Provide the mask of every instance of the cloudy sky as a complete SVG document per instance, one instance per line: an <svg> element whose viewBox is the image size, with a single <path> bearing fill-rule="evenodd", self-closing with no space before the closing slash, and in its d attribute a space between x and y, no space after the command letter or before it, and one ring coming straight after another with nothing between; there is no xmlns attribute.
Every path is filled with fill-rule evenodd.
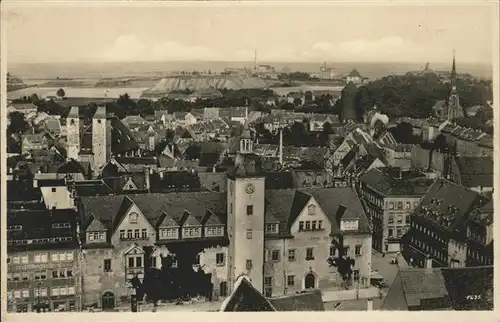
<svg viewBox="0 0 500 322"><path fill-rule="evenodd" d="M10 63L35 62L66 62L207 60L218 61L252 61L256 49L260 61L307 62L329 61L334 62L367 61L372 62L449 62L454 49L460 62L490 64L492 60L494 18L491 5L408 6L324 5L244 4L209 6L196 3L191 5L128 7L90 7L74 6L8 7L6 13L7 56Z"/></svg>

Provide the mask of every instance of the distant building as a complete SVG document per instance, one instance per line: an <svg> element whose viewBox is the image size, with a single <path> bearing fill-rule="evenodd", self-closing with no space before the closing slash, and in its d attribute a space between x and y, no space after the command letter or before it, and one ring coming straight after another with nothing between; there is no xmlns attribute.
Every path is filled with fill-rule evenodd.
<svg viewBox="0 0 500 322"><path fill-rule="evenodd" d="M408 244L407 257L412 258L413 263L420 267L425 267L427 259L434 261L432 266L440 267L447 266L455 254L449 253L450 239L457 238L456 230L461 231L462 237L465 231L468 238L473 237L472 232L476 235L478 230L470 230L466 224L474 210L487 203L488 199L481 195L464 187L443 179L438 179L430 188L416 209L412 212L410 230L405 239ZM482 229L485 237L478 237L482 242L487 243L487 229ZM484 257L480 260L487 263L494 259ZM476 253L475 256L484 256L484 253Z"/></svg>
<svg viewBox="0 0 500 322"><path fill-rule="evenodd" d="M347 76L346 78L346 82L349 83L359 84L363 82L363 78L357 69L353 69Z"/></svg>
<svg viewBox="0 0 500 322"><path fill-rule="evenodd" d="M369 171L360 177L360 192L366 206L373 225L373 230L372 247L378 251L385 253L388 252L400 252L400 240L410 227L410 217L413 211L418 205L421 199L425 194L432 182L423 176L413 173L406 173L397 168L374 168Z"/></svg>
<svg viewBox="0 0 500 322"><path fill-rule="evenodd" d="M27 115L31 113L36 113L37 111L37 106L32 103L12 103L8 105L8 113L17 112L21 113L22 114Z"/></svg>
<svg viewBox="0 0 500 322"><path fill-rule="evenodd" d="M452 120L458 118L464 117L464 111L462 106L460 105L456 79L457 79L455 56L453 56L453 59L451 75L451 88L449 96L446 100L442 101L438 101L433 108L436 114L440 120Z"/></svg>

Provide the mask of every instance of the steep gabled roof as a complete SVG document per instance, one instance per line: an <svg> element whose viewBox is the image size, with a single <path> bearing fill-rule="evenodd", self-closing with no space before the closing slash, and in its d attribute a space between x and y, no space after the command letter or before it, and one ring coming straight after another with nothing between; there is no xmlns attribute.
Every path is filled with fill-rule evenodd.
<svg viewBox="0 0 500 322"><path fill-rule="evenodd" d="M220 309L221 312L257 312L276 311L273 305L256 289L252 285L245 276L240 276L236 281L232 292L223 302Z"/></svg>
<svg viewBox="0 0 500 322"><path fill-rule="evenodd" d="M167 212L162 212L159 219L157 223L157 227L155 228L166 227L180 227L179 223L171 216L166 213Z"/></svg>
<svg viewBox="0 0 500 322"><path fill-rule="evenodd" d="M296 294L279 297L272 298L268 299L277 311L325 311L324 302L323 304L322 294L320 290L315 290L313 291L305 292Z"/></svg>
<svg viewBox="0 0 500 322"><path fill-rule="evenodd" d="M103 231L107 231L107 227L99 220L98 219L91 216L89 222L90 222L88 226L86 227L86 231L96 232Z"/></svg>
<svg viewBox="0 0 500 322"><path fill-rule="evenodd" d="M201 222L202 225L207 226L212 226L210 225L217 226L222 225L224 224L220 218L211 211L209 210L207 210Z"/></svg>
<svg viewBox="0 0 500 322"><path fill-rule="evenodd" d="M195 218L190 212L186 211L184 211L182 218L180 222L182 227L198 226L202 226L201 225L200 221Z"/></svg>

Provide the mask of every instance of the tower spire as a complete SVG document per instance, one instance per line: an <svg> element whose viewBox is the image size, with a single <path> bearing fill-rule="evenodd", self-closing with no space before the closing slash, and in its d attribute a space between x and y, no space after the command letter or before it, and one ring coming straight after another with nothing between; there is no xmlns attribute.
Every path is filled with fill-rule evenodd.
<svg viewBox="0 0 500 322"><path fill-rule="evenodd" d="M451 79L451 83L452 87L455 86L456 86L456 67L455 54L455 50L453 50L453 60L452 64Z"/></svg>

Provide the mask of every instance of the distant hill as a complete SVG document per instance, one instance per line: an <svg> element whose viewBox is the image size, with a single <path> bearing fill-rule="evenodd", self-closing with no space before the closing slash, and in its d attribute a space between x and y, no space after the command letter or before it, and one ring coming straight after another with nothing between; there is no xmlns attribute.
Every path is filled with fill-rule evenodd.
<svg viewBox="0 0 500 322"><path fill-rule="evenodd" d="M166 77L161 80L148 91L153 92L158 92L165 93L173 91L188 89L193 90L198 90L210 88L223 89L223 88L236 90L240 89L263 88L268 87L271 83L260 78L236 75L226 76L217 75L211 76L201 76L181 75L179 76Z"/></svg>
<svg viewBox="0 0 500 322"><path fill-rule="evenodd" d="M25 88L30 87L29 85L23 83L22 79L9 73L7 73L7 90L8 92L17 90Z"/></svg>

